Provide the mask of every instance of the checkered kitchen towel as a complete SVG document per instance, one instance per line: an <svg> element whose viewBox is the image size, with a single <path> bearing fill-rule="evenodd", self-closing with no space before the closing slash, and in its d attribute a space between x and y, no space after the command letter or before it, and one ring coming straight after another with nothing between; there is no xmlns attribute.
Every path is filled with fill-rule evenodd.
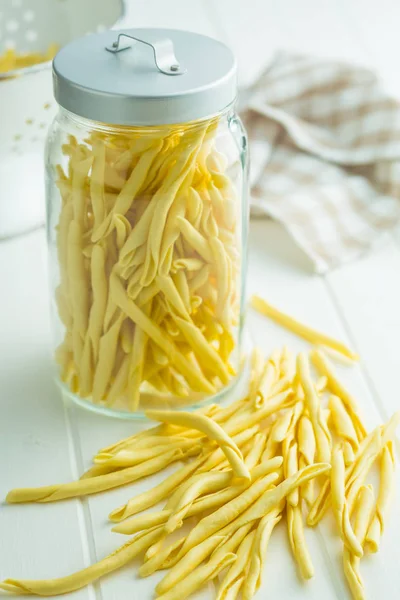
<svg viewBox="0 0 400 600"><path fill-rule="evenodd" d="M251 158L252 208L254 214L266 214L282 222L296 241L311 258L317 272L322 273L360 255L372 246L382 232L395 226L400 221L400 102L391 98L382 90L375 75L365 69L324 59L279 54L249 93L242 116L248 132Z"/></svg>

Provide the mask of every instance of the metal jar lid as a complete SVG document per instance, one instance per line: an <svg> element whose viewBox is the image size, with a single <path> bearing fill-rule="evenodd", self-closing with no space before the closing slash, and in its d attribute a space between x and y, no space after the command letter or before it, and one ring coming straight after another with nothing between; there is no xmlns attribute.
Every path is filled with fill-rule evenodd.
<svg viewBox="0 0 400 600"><path fill-rule="evenodd" d="M62 107L80 116L104 123L126 125L151 125L181 123L203 118L216 114L232 103L236 95L236 64L232 52L221 42L200 34L170 29L123 29L89 35L73 41L61 49L53 61L53 77L55 98Z"/></svg>

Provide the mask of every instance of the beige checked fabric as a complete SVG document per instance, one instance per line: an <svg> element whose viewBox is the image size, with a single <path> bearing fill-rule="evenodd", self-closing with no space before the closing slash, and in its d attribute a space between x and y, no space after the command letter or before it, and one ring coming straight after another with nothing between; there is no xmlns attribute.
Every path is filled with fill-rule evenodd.
<svg viewBox="0 0 400 600"><path fill-rule="evenodd" d="M375 75L366 69L324 59L280 53L248 94L242 117L248 133L251 159L251 194L253 215L268 215L282 222L299 245L311 257L317 272L322 273L359 256L374 245L380 235L400 222L400 103L387 95L382 89Z"/></svg>

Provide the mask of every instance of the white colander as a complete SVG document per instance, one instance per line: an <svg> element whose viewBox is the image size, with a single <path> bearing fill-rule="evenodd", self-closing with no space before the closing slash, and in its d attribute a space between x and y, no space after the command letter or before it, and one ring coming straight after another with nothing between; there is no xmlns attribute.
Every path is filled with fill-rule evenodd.
<svg viewBox="0 0 400 600"><path fill-rule="evenodd" d="M44 189L43 158L44 142L48 127L57 111L52 91L51 61L6 73L0 73L0 238L10 237L36 227L44 222ZM124 0L0 0L0 54L12 46L18 52L45 52L52 43L60 47L77 37L119 25L124 13Z"/></svg>

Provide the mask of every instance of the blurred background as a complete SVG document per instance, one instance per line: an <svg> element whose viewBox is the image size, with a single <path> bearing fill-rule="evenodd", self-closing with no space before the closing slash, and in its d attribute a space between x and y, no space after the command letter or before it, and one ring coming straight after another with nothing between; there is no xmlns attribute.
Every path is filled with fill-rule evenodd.
<svg viewBox="0 0 400 600"><path fill-rule="evenodd" d="M277 49L339 59L372 67L382 76L390 92L400 97L400 78L398 74L397 59L400 43L397 30L400 5L396 0L282 0L150 0L0 0L0 238L6 238L35 228L44 221L42 154L45 135L56 109L52 99L50 58L59 47L77 36L111 27L170 27L196 31L222 40L232 48L238 59L240 88L245 99L245 92L268 66ZM29 68L22 77L12 76L13 69Z"/></svg>

